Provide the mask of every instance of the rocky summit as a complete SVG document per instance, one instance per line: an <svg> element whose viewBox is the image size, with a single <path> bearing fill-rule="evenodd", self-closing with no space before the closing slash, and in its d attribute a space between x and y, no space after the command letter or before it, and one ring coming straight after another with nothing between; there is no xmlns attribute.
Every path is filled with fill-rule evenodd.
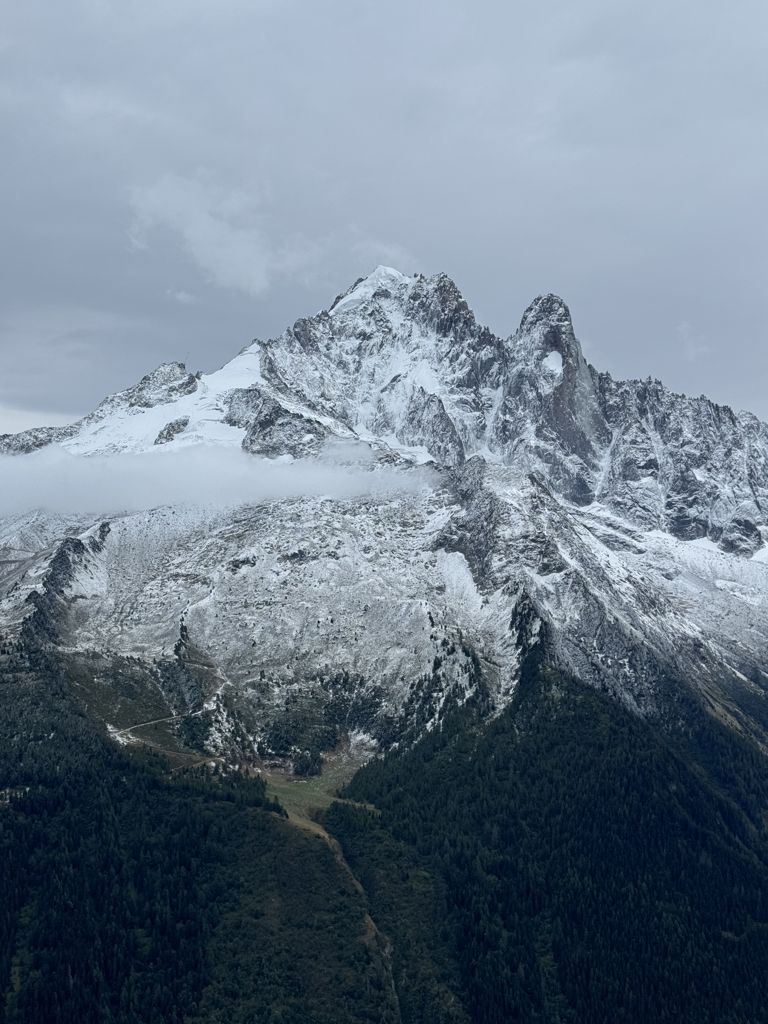
<svg viewBox="0 0 768 1024"><path fill-rule="evenodd" d="M446 275L410 277L381 266L313 316L300 319L276 339L254 341L214 374L192 374L180 363L164 364L72 425L0 437L0 454L34 460L42 450L77 457L171 459L184 451L242 449L255 480L287 465L316 483L251 501L217 502L200 479L200 500L140 510L29 511L0 520L0 630L8 644L44 650L75 680L85 705L120 743L148 742L146 727L165 722L164 742L240 764L275 757L297 765L316 764L323 753L346 741L366 754L415 741L455 708L471 703L490 718L509 704L531 651L561 673L609 694L636 715L667 720L692 700L763 746L766 715L768 572L768 427L750 414L671 392L656 380L617 381L586 363L565 301L552 294L536 297L506 340L479 324L455 284ZM323 488L328 469L343 469L353 486Z"/></svg>

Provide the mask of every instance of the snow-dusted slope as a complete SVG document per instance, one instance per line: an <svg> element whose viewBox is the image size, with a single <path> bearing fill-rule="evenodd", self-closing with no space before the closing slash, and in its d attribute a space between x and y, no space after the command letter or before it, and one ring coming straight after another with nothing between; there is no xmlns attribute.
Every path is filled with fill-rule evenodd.
<svg viewBox="0 0 768 1024"><path fill-rule="evenodd" d="M254 342L216 373L195 377L180 364L165 364L73 426L0 438L0 450L18 457L46 445L83 456L219 445L309 467L337 437L373 453L365 472L373 479L384 465L400 467L408 487L361 488L354 496L290 498L231 509L169 508L93 520L29 514L1 524L0 624L25 643L51 643L89 695L97 686L102 717L125 728L147 695L178 717L197 715L195 743L253 754L255 748L282 754L328 749L345 733L387 745L427 729L450 704L471 700L490 713L511 698L525 657L537 649L559 668L610 691L641 714L661 714L689 690L736 727L761 733L766 699L768 572L768 428L754 417L670 392L656 381L616 382L586 364L564 302L552 294L533 300L513 337L503 341L478 323L454 284L445 275L408 277L381 266L316 316L300 320L276 340Z"/></svg>
<svg viewBox="0 0 768 1024"><path fill-rule="evenodd" d="M106 399L96 411L72 426L29 431L0 439L0 451L19 453L54 444L76 454L147 451L157 444L194 445L202 443L240 446L267 455L315 453L329 436L355 437L414 458L452 467L475 453L523 472L539 472L563 496L583 506L596 499L640 525L665 530L686 539L706 536L730 549L751 553L762 547L768 484L768 427L749 414L736 414L705 399L672 394L656 381L616 382L585 363L566 305L554 295L538 297L526 311L516 334L506 342L479 325L455 286L446 276L410 278L381 266L316 316L300 320L276 340L255 342L214 374L192 376L181 363L163 364L134 387Z"/></svg>

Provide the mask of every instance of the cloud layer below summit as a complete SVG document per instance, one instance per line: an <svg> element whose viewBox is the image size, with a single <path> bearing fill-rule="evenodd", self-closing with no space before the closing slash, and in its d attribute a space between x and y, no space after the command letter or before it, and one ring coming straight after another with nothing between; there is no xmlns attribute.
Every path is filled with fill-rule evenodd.
<svg viewBox="0 0 768 1024"><path fill-rule="evenodd" d="M326 497L339 500L370 496L386 497L394 494L413 493L434 485L433 473L427 468L404 470L375 466L366 446L331 445L319 458L286 462L257 458L236 448L229 449L202 445L175 450L160 449L147 453L81 458L53 447L22 457L0 456L0 515L11 515L39 508L58 513L88 513L93 515L132 512L166 505L183 506L229 507L278 499Z"/></svg>

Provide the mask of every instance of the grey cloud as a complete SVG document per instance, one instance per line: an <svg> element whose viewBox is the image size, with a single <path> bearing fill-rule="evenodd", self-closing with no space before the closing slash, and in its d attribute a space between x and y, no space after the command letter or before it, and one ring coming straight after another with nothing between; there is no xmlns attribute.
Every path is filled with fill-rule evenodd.
<svg viewBox="0 0 768 1024"><path fill-rule="evenodd" d="M0 421L4 433L15 433L41 426L62 426L72 421L76 417L65 413L56 413L46 409L42 410L31 407L19 409L5 404L0 404Z"/></svg>
<svg viewBox="0 0 768 1024"><path fill-rule="evenodd" d="M768 78L763 52L768 10L761 0L737 0L732 6L604 0L503 3L499 0L375 4L358 0L247 2L73 0L60 6L31 0L8 8L1 28L0 126L5 144L0 179L5 208L0 303L0 402L15 408L83 412L163 359L186 359L193 368L212 369L254 336L272 336L297 317L315 311L377 263L453 275L480 318L501 334L510 334L533 294L553 290L567 298L588 358L619 376L659 376L675 388L768 414L762 381L768 372L768 340L761 306L768 270L760 228L767 215L768 145L764 128ZM693 323L698 359L676 328ZM72 332L92 347L73 350Z"/></svg>
<svg viewBox="0 0 768 1024"><path fill-rule="evenodd" d="M129 232L130 243L139 251L150 248L153 229L166 228L178 236L188 256L211 283L255 296L265 294L279 276L306 285L314 279L320 266L336 263L341 252L358 254L362 268L385 258L392 263L403 264L413 260L403 246L374 240L351 227L312 241L296 233L278 241L268 238L260 225L263 200L236 190L226 190L207 180L203 174L193 179L167 174L149 186L131 189L131 197L134 219ZM178 301L189 303L186 292L174 292Z"/></svg>
<svg viewBox="0 0 768 1024"><path fill-rule="evenodd" d="M167 173L150 186L132 188L131 203L136 217L129 232L131 241L137 249L148 247L147 235L156 227L166 227L179 235L189 256L214 284L259 295L268 289L272 272L280 265L281 259L253 220L256 215L252 201L244 193L224 191L215 185Z"/></svg>

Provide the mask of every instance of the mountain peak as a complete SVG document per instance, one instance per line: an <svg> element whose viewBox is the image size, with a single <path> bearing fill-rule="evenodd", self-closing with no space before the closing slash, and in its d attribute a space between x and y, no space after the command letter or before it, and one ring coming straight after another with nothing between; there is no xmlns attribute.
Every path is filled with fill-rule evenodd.
<svg viewBox="0 0 768 1024"><path fill-rule="evenodd" d="M475 319L467 303L455 282L446 273L441 272L429 277L420 274L410 277L389 266L380 265L368 275L357 280L350 288L335 299L329 310L332 316L348 313L373 303L394 302L406 317L416 319L436 331L438 335L445 336L475 325Z"/></svg>
<svg viewBox="0 0 768 1024"><path fill-rule="evenodd" d="M581 346L575 336L570 311L563 299L551 292L536 297L525 310L515 337L529 349L536 359L547 360L549 356L559 357L563 364L569 364L576 368L584 362Z"/></svg>
<svg viewBox="0 0 768 1024"><path fill-rule="evenodd" d="M393 293L404 290L413 283L413 278L408 277L395 269L384 265L379 265L367 276L359 279L345 292L336 298L328 311L334 315L343 312L347 312L372 299L392 297Z"/></svg>
<svg viewBox="0 0 768 1024"><path fill-rule="evenodd" d="M545 324L573 330L570 310L562 298L552 293L538 295L529 305L522 316L519 330L519 334L528 334L538 326Z"/></svg>
<svg viewBox="0 0 768 1024"><path fill-rule="evenodd" d="M428 278L420 277L416 278L410 293L410 299L408 313L434 331L440 337L446 338L451 337L458 343L464 343L470 338L485 334L477 323L473 313L455 282L446 274L442 272Z"/></svg>
<svg viewBox="0 0 768 1024"><path fill-rule="evenodd" d="M175 361L162 363L146 375L135 385L105 399L100 406L109 409L117 403L122 403L130 406L149 407L165 402L171 401L175 398L195 391L198 385L197 377L188 371L184 363Z"/></svg>

